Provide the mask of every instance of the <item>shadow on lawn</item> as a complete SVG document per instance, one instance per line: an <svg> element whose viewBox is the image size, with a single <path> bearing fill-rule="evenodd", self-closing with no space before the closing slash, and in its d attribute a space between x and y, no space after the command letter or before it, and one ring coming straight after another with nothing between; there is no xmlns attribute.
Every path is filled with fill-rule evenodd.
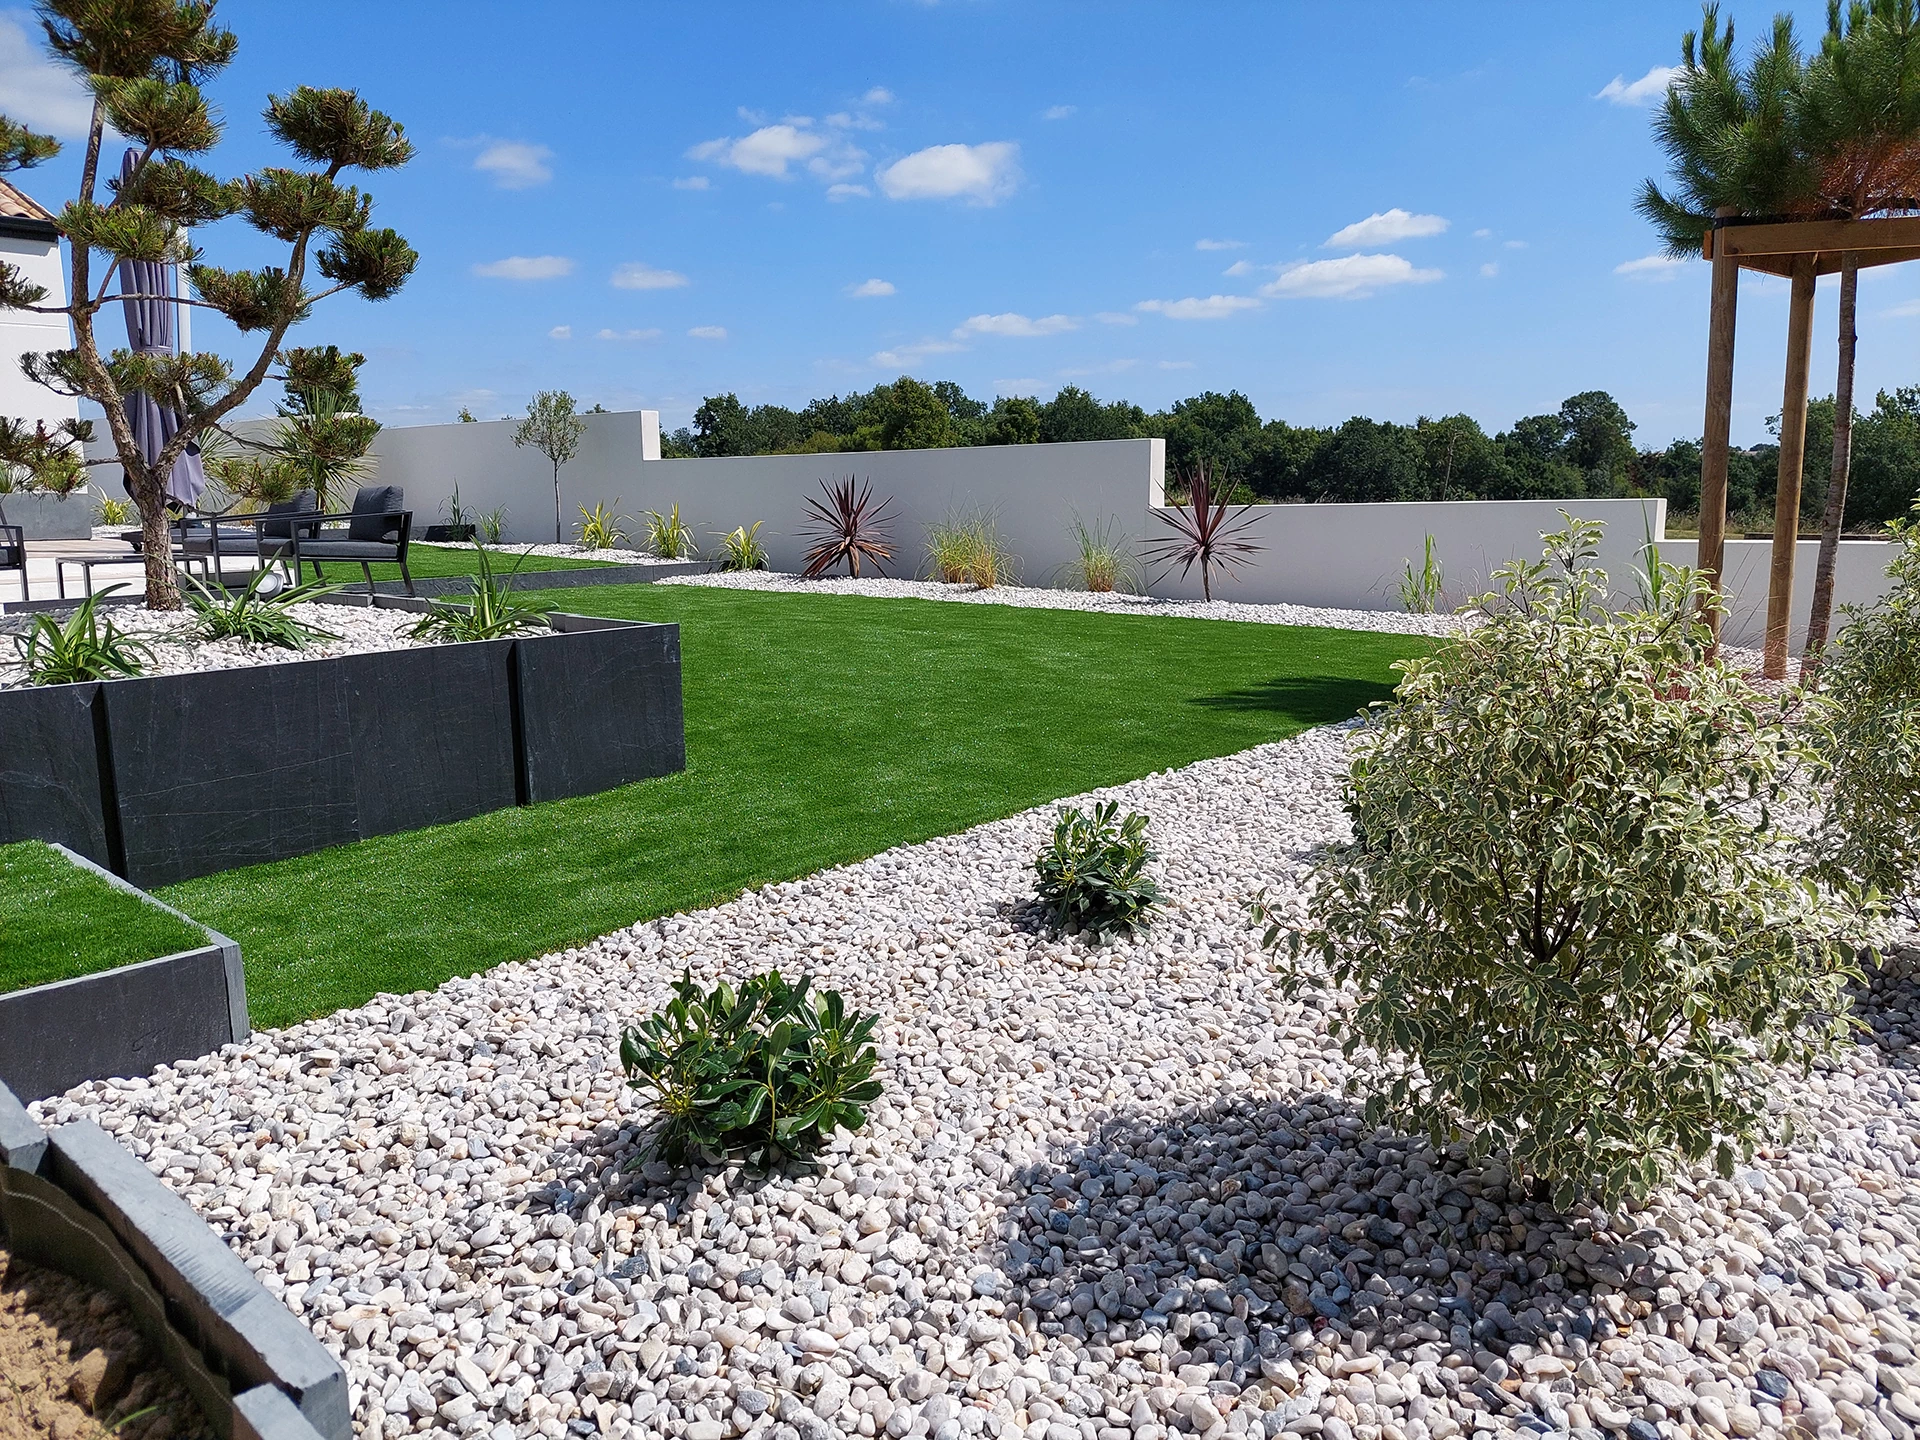
<svg viewBox="0 0 1920 1440"><path fill-rule="evenodd" d="M1273 712L1319 724L1348 719L1374 702L1391 700L1394 689L1391 683L1353 678L1280 676L1219 694L1191 697L1187 703L1212 709L1248 713Z"/></svg>

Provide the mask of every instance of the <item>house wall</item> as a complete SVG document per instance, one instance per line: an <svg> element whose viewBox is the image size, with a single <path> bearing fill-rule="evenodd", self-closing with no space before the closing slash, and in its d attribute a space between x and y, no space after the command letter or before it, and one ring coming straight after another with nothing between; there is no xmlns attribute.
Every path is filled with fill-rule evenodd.
<svg viewBox="0 0 1920 1440"><path fill-rule="evenodd" d="M66 316L0 309L0 415L24 419L30 424L43 420L50 429L62 421L79 417L78 401L73 397L60 395L28 380L21 371L19 359L22 354L70 348L72 341ZM49 293L45 304L65 305L66 285L58 241L0 233L0 260L20 268L28 280L45 287Z"/></svg>

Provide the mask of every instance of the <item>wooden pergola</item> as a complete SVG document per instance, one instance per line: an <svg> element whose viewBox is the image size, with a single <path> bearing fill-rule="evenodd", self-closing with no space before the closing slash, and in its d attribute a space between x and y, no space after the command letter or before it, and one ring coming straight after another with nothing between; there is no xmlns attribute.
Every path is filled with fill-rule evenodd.
<svg viewBox="0 0 1920 1440"><path fill-rule="evenodd" d="M1765 637L1765 675L1785 679L1802 480L1816 277L1839 271L1848 256L1857 269L1920 259L1920 216L1855 220L1753 221L1724 212L1704 237L1703 256L1712 263L1707 386L1702 461L1698 566L1718 591L1723 568L1738 274L1744 268L1789 279L1791 288L1780 435L1780 452Z"/></svg>

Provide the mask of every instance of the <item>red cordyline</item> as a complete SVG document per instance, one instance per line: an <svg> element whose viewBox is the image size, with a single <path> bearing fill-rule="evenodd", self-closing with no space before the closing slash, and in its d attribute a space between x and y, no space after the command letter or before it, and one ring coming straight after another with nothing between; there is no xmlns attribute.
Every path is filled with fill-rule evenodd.
<svg viewBox="0 0 1920 1440"><path fill-rule="evenodd" d="M890 496L877 507L871 507L871 482L858 482L851 475L843 483L830 486L824 478L820 483L828 498L826 505L811 496L805 503L815 525L803 534L815 540L805 553L806 566L802 578L818 578L844 561L851 577L858 578L863 557L870 562L875 570L884 575L880 562L892 558L892 549L879 523L893 502Z"/></svg>
<svg viewBox="0 0 1920 1440"><path fill-rule="evenodd" d="M1197 563L1201 569L1204 600L1211 601L1211 576L1214 565L1222 566L1222 573L1231 578L1235 567L1248 563L1248 557L1264 547L1241 538L1253 523L1251 503L1231 508L1224 496L1231 492L1228 483L1214 479L1204 462L1197 465L1188 479L1189 503L1154 512L1158 520L1176 532L1150 543L1144 554L1149 563L1165 565L1163 576L1177 564L1183 579Z"/></svg>

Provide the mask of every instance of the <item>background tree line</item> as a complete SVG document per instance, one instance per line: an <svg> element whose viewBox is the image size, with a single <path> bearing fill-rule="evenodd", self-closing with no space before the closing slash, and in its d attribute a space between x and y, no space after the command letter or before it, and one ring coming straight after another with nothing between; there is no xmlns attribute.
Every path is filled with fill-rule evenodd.
<svg viewBox="0 0 1920 1440"><path fill-rule="evenodd" d="M1050 400L1002 396L988 405L949 380L930 384L905 376L867 392L816 399L800 410L778 405L747 406L731 393L705 398L689 426L663 437L663 455L679 457L838 452L1157 437L1166 439L1170 476L1184 475L1200 462L1230 478L1238 499L1335 502L1473 499L1664 497L1681 525L1699 509L1699 441L1681 439L1658 451L1635 446L1633 422L1611 394L1594 390L1569 397L1555 412L1526 416L1492 435L1468 414L1420 418L1410 425L1355 416L1336 427L1297 426L1261 416L1246 395L1208 391L1153 413L1125 401L1102 402L1078 386L1065 386ZM1849 530L1869 529L1905 513L1920 490L1920 385L1880 392L1871 411L1856 415L1846 521ZM1771 530L1779 448L1771 442L1732 453L1728 511L1732 530ZM1803 525L1816 530L1827 498L1824 458L1832 446L1834 400L1812 403L1805 445L1808 461L1801 505Z"/></svg>

